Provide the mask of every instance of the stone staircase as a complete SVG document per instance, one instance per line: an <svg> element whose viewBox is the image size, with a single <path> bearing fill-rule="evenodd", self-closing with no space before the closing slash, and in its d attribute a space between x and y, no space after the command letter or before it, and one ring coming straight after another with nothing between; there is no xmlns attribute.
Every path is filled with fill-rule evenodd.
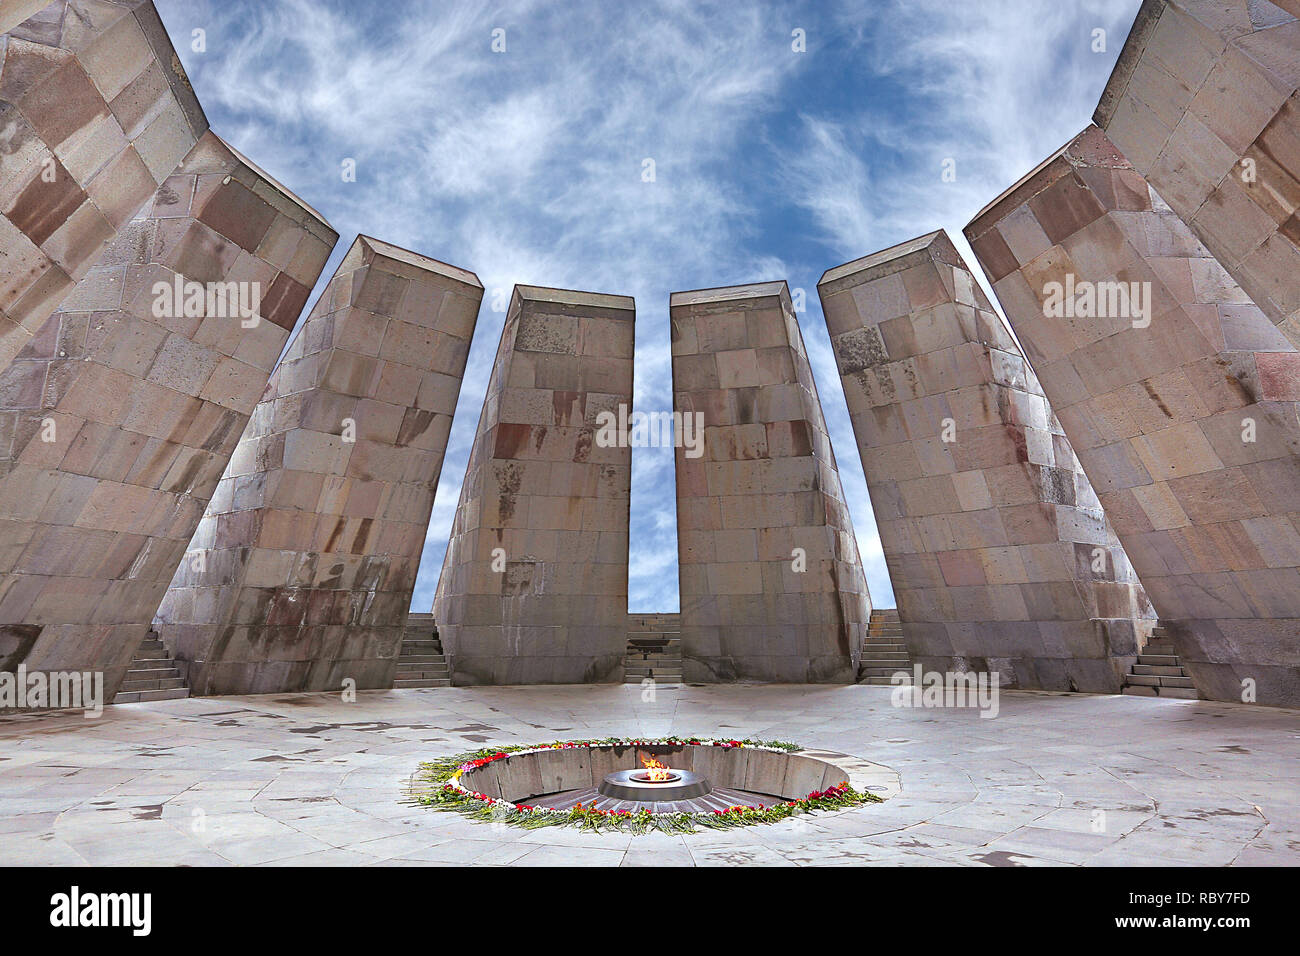
<svg viewBox="0 0 1300 956"><path fill-rule="evenodd" d="M858 683L894 686L891 678L894 673L900 670L911 672L912 664L905 643L897 609L872 610L862 647L858 675Z"/></svg>
<svg viewBox="0 0 1300 956"><path fill-rule="evenodd" d="M408 615L398 659L393 688L442 687L451 686L449 664L443 650L432 614L418 614L412 613Z"/></svg>
<svg viewBox="0 0 1300 956"><path fill-rule="evenodd" d="M137 650L136 655L112 703L117 704L187 698L190 692L179 669L155 631L150 630Z"/></svg>
<svg viewBox="0 0 1300 956"><path fill-rule="evenodd" d="M1121 693L1126 695L1149 696L1184 699L1199 699L1199 693L1181 665L1165 627L1157 625L1153 630L1151 638L1139 654L1137 660L1124 680Z"/></svg>
<svg viewBox="0 0 1300 956"><path fill-rule="evenodd" d="M674 613L628 614L628 641L625 662L625 684L640 684L645 678L652 678L659 684L679 685L682 680L682 663L680 637L680 614Z"/></svg>

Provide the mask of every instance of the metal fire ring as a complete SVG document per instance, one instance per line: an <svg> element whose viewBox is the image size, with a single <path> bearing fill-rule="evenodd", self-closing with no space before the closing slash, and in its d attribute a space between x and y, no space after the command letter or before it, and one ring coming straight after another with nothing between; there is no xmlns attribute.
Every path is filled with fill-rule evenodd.
<svg viewBox="0 0 1300 956"><path fill-rule="evenodd" d="M598 789L602 795L619 800L648 803L686 800L708 794L712 789L708 779L699 774L685 770L671 770L678 779L659 782L652 782L643 778L647 772L643 770L625 770L612 773L604 778Z"/></svg>

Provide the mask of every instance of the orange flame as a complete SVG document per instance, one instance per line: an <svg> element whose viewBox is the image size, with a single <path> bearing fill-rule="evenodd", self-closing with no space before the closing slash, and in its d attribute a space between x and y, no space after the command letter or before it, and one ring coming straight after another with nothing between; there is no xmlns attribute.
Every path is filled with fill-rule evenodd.
<svg viewBox="0 0 1300 956"><path fill-rule="evenodd" d="M669 768L666 765L651 757L645 756L641 756L642 765L647 769L647 777L652 781L664 781L669 780L671 776Z"/></svg>

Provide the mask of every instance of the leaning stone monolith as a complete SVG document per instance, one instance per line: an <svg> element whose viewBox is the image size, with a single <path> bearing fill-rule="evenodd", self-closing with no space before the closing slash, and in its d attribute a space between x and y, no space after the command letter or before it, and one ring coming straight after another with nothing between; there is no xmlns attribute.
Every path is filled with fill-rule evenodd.
<svg viewBox="0 0 1300 956"><path fill-rule="evenodd" d="M1285 0L1145 0L1093 118L1097 124L1293 345L1300 347L1300 22L1300 2Z"/></svg>
<svg viewBox="0 0 1300 956"><path fill-rule="evenodd" d="M628 418L632 403L635 305L631 297L522 286L514 288L469 461L435 598L434 615L455 685L620 682L627 639L627 598L631 447L623 430L608 423Z"/></svg>
<svg viewBox="0 0 1300 956"><path fill-rule="evenodd" d="M351 247L276 370L219 484L159 610L156 627L168 648L185 666L193 694L209 695L390 687L483 288L472 273L361 235Z"/></svg>
<svg viewBox="0 0 1300 956"><path fill-rule="evenodd" d="M1293 706L1300 699L1300 354L1098 128L1091 127L985 209L965 230L1121 542L1198 690L1205 697Z"/></svg>
<svg viewBox="0 0 1300 956"><path fill-rule="evenodd" d="M827 271L818 286L909 651L915 663L932 672L994 672L1001 687L1117 693L1154 621L1148 601L1028 363L945 233L932 233Z"/></svg>
<svg viewBox="0 0 1300 956"><path fill-rule="evenodd" d="M44 4L7 0L0 15L0 256L0 371L14 359L116 236L131 221L209 127L152 2L137 0L57 0Z"/></svg>
<svg viewBox="0 0 1300 956"><path fill-rule="evenodd" d="M337 236L323 219L209 132L107 251L0 376L0 670L102 670L110 697L149 628L149 624Z"/></svg>
<svg viewBox="0 0 1300 956"><path fill-rule="evenodd" d="M696 438L695 446L683 441L676 450L677 509L683 676L688 681L853 682L870 607L870 599L818 394L785 281L676 293L671 298L673 385L683 436Z"/></svg>

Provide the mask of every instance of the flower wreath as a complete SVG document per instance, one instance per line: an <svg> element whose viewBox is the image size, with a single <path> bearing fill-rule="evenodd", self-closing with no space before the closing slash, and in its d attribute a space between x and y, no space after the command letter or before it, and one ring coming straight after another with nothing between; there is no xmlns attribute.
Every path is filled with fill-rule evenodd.
<svg viewBox="0 0 1300 956"><path fill-rule="evenodd" d="M493 797L468 789L460 780L463 773L512 756L549 750L605 747L692 746L743 747L785 753L801 750L800 746L787 742L674 736L662 738L610 738L488 748L422 763L416 777L415 803L441 810L451 810L477 820L502 822L527 829L567 825L595 831L611 829L642 833L651 830L666 832L693 832L698 827L717 829L776 822L791 816L818 810L842 809L882 800L873 793L860 793L847 784L814 791L799 799L778 799L770 805L735 806L710 811L664 812L596 809L595 802L566 809L536 807Z"/></svg>

